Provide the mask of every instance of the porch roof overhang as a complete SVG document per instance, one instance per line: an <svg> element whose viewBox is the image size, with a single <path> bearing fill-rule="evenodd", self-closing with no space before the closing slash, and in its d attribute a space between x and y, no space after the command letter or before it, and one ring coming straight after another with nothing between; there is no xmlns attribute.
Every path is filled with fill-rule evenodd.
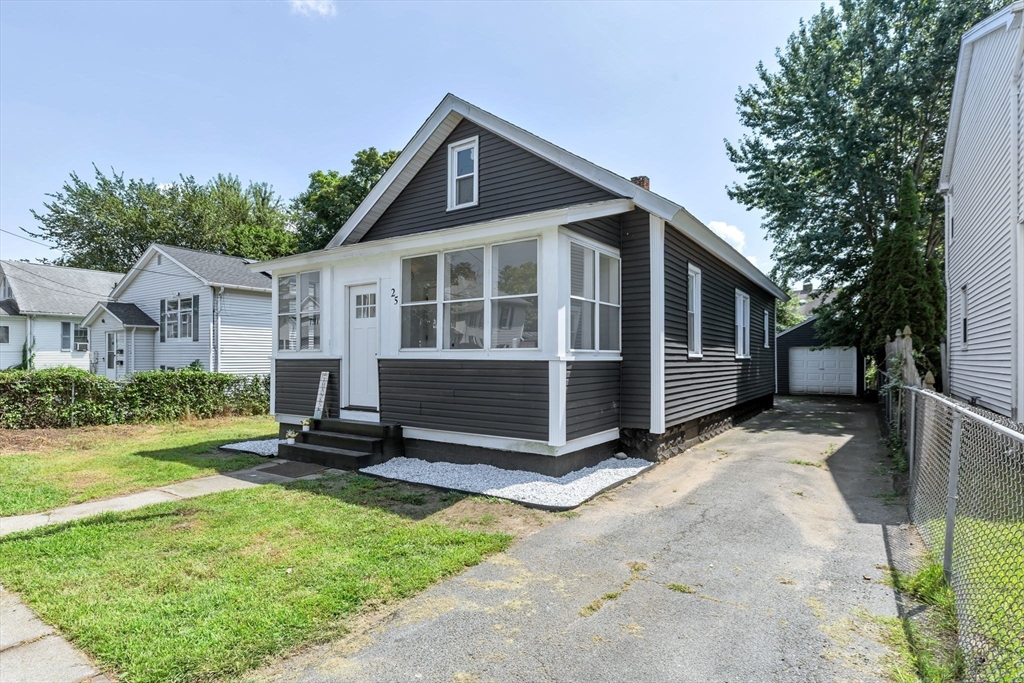
<svg viewBox="0 0 1024 683"><path fill-rule="evenodd" d="M98 302L81 323L89 328L101 314L106 313L119 321L124 328L136 328L159 329L159 324L154 321L145 313L134 304L130 304L110 302Z"/></svg>

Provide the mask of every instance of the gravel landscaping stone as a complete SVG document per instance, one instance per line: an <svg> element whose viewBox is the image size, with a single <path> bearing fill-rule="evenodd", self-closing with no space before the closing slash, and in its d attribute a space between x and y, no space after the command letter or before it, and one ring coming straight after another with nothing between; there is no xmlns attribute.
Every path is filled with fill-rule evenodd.
<svg viewBox="0 0 1024 683"><path fill-rule="evenodd" d="M285 442L280 439L267 439L265 440L259 440L247 441L219 446L221 450L239 451L269 457L277 457L278 445Z"/></svg>
<svg viewBox="0 0 1024 683"><path fill-rule="evenodd" d="M585 468L557 478L526 471L508 470L482 464L470 465L446 463L432 463L418 459L398 457L379 465L363 468L361 472L386 478L481 494L552 509L568 509L579 505L604 490L635 476L654 465L649 461L633 458L622 460L611 458L593 467Z"/></svg>

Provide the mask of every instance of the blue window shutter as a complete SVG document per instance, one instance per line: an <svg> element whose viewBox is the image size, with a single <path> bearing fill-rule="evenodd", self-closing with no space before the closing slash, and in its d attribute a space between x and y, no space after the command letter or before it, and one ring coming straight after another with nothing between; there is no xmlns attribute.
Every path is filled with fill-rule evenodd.
<svg viewBox="0 0 1024 683"><path fill-rule="evenodd" d="M193 295L192 300L192 325L193 331L192 338L194 342L199 341L199 317L200 319L199 310L199 295Z"/></svg>
<svg viewBox="0 0 1024 683"><path fill-rule="evenodd" d="M166 342L166 300L162 299L160 301L160 342Z"/></svg>

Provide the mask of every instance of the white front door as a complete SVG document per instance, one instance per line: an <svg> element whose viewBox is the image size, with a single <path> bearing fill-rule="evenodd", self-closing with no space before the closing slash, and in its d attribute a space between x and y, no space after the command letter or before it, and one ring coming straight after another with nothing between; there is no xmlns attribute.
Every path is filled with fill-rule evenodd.
<svg viewBox="0 0 1024 683"><path fill-rule="evenodd" d="M348 372L349 400L349 407L378 409L378 368L377 364L378 344L378 320L377 285L363 285L349 288Z"/></svg>
<svg viewBox="0 0 1024 683"><path fill-rule="evenodd" d="M117 359L116 355L117 343L117 334L113 332L106 332L106 351L104 360L105 366L105 373L106 377L113 380L117 380L117 374L116 365Z"/></svg>
<svg viewBox="0 0 1024 683"><path fill-rule="evenodd" d="M804 347L796 347L789 350L790 372L790 394L856 395L856 350L852 348L844 349L833 347L814 350Z"/></svg>

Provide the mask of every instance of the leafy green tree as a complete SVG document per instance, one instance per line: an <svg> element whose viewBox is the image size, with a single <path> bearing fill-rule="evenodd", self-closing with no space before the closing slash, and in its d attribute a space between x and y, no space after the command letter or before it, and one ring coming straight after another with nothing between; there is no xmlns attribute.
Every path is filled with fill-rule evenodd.
<svg viewBox="0 0 1024 683"><path fill-rule="evenodd" d="M191 176L180 176L178 182L163 185L139 179L128 179L114 171L108 176L94 166L94 180L92 184L73 173L60 191L49 195L42 212L31 211L40 226L36 231L25 230L28 234L54 243L64 254L54 262L59 265L124 272L130 268L153 242L261 260L295 253L295 235L287 228L287 217L280 199L266 183L254 183L244 186L236 176L220 175L205 184L200 184Z"/></svg>
<svg viewBox="0 0 1024 683"><path fill-rule="evenodd" d="M799 310L799 300L795 297L784 303L780 301L776 301L776 333L780 333L803 322L805 317Z"/></svg>
<svg viewBox="0 0 1024 683"><path fill-rule="evenodd" d="M904 169L911 169L923 212L913 236L928 261L942 256L943 205L936 191L960 38L966 29L994 10L1004 0L841 0L839 7L825 7L795 32L777 55L777 68L757 67L758 82L740 90L736 98L740 120L749 131L737 143L726 142L728 156L746 179L728 189L731 197L764 213L763 226L774 243L775 276L780 282L819 278L823 289L840 292L832 302L819 308L819 329L830 344L864 347L865 336L856 323L874 303L865 300L876 249L896 220L898 191ZM905 288L904 295L912 299L915 293Z"/></svg>
<svg viewBox="0 0 1024 683"><path fill-rule="evenodd" d="M337 170L311 172L309 187L293 200L291 205L298 234L298 251L302 252L323 249L337 233L379 179L390 167L398 156L398 151L378 152L375 147L356 152L349 175L341 175Z"/></svg>

